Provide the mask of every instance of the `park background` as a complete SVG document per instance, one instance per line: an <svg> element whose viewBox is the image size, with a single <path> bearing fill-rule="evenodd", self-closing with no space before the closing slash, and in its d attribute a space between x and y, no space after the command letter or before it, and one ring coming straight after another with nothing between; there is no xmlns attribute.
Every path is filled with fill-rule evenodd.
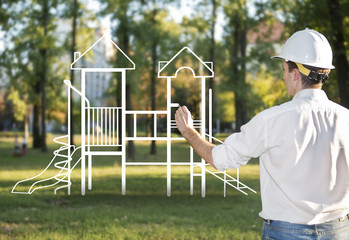
<svg viewBox="0 0 349 240"><path fill-rule="evenodd" d="M184 46L189 46L202 60L214 62L215 77L207 80L207 86L213 89L213 125L215 136L222 139L239 128L258 112L291 99L286 93L283 82L281 62L269 58L278 52L283 42L294 32L308 27L319 31L328 38L334 53L334 69L324 87L330 99L349 108L349 69L348 65L349 19L349 0L193 0L94 0L51 0L1 0L0 5L0 149L0 239L248 239L259 239L262 222L258 217L261 206L259 197L259 175L258 159L240 170L241 180L258 192L247 196L229 188L227 198L223 198L223 184L217 180L207 177L207 198L201 198L199 186L191 197L188 188L189 183L188 168L175 166L172 198L166 198L166 167L134 167L128 175L127 196L121 196L120 171L120 159L101 157L94 161L94 188L84 196L80 196L79 171L73 171L73 184L71 197L63 191L54 196L52 189L41 190L31 195L15 195L10 193L13 186L18 180L33 176L42 170L51 159L53 150L58 147L52 142L53 136L66 134L67 116L67 94L62 80L69 79L79 88L80 75L69 70L75 51L84 52L105 33L136 63L136 70L127 73L127 109L154 110L164 109L166 105L166 83L157 77L157 62L163 60L168 60ZM98 86L93 85L90 97L97 106L120 106L120 80L118 75L103 76ZM165 156L165 145L160 142L151 141L143 143L128 142L128 158L139 161L161 161ZM191 75L184 71L179 77L174 96L184 100L195 116L198 110L198 97L195 93L196 83ZM73 143L79 146L80 122L80 98L74 95L72 122ZM14 137L27 138L28 153L24 156L13 157ZM115 57L96 52L88 64L93 64L101 55L107 59L106 64L116 64ZM179 144L173 157L184 158L186 144ZM151 121L144 119L143 134L148 135Z"/></svg>

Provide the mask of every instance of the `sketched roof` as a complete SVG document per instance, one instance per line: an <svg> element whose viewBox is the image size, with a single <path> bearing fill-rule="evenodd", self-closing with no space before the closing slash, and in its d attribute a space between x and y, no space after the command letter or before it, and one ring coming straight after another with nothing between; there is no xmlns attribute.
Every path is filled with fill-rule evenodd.
<svg viewBox="0 0 349 240"><path fill-rule="evenodd" d="M119 70L124 69L131 70L135 69L135 65L133 61L115 44L115 42L105 35L103 35L100 39L95 42L95 43L76 59L75 60L71 65L71 69L75 70L86 69L92 70L95 71L108 71ZM116 62L115 66L112 67L108 66L107 67L99 62L92 63L92 67L86 65L86 62L88 62L88 57L89 55L93 55L93 51L94 51L99 48L100 48L103 43L102 39L104 39L104 37L106 41L110 41L112 46L113 56L111 57L115 58Z"/></svg>
<svg viewBox="0 0 349 240"><path fill-rule="evenodd" d="M176 78L178 72L182 69L189 69L192 71L194 78L205 77L214 77L213 66L213 62L205 62L200 59L189 47L183 47L171 60L167 61L159 61L158 70L159 68L158 77L161 78Z"/></svg>

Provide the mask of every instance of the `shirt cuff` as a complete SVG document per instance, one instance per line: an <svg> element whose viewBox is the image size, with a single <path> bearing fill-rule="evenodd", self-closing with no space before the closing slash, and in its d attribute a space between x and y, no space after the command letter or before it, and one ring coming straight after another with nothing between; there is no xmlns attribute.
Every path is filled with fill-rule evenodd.
<svg viewBox="0 0 349 240"><path fill-rule="evenodd" d="M212 156L213 162L217 170L222 171L223 171L229 168L228 167L227 161L226 152L224 144L220 144L222 145L217 145L213 147L212 152Z"/></svg>

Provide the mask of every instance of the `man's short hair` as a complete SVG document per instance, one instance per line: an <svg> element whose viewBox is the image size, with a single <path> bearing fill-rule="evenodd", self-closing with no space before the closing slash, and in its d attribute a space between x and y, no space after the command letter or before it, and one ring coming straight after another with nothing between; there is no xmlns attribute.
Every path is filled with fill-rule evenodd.
<svg viewBox="0 0 349 240"><path fill-rule="evenodd" d="M300 72L301 76L301 79L303 88L308 88L313 86L314 85L325 82L331 70L329 69L327 69L319 68L303 64L304 67L314 72L319 73L322 75L326 75L326 78L322 79L324 80L319 79L321 80L314 79L305 75ZM289 72L292 72L293 69L298 69L297 64L291 61L289 61L285 63L289 64L288 65Z"/></svg>

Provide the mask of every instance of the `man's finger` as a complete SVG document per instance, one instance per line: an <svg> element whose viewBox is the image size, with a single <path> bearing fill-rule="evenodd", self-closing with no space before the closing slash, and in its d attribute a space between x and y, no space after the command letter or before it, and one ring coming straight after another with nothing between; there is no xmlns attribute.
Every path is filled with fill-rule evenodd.
<svg viewBox="0 0 349 240"><path fill-rule="evenodd" d="M175 119L178 123L180 121L184 121L184 115L181 111L181 109L178 109L176 112L175 117Z"/></svg>
<svg viewBox="0 0 349 240"><path fill-rule="evenodd" d="M183 112L187 115L185 116L189 116L192 120L193 118L193 116L192 116L190 111L189 110L186 106L181 107L183 108Z"/></svg>
<svg viewBox="0 0 349 240"><path fill-rule="evenodd" d="M184 114L184 113L181 107L179 107L176 112L176 114L179 118L179 116L183 116Z"/></svg>
<svg viewBox="0 0 349 240"><path fill-rule="evenodd" d="M189 114L190 114L190 112L186 106L183 106L182 109L184 113Z"/></svg>

